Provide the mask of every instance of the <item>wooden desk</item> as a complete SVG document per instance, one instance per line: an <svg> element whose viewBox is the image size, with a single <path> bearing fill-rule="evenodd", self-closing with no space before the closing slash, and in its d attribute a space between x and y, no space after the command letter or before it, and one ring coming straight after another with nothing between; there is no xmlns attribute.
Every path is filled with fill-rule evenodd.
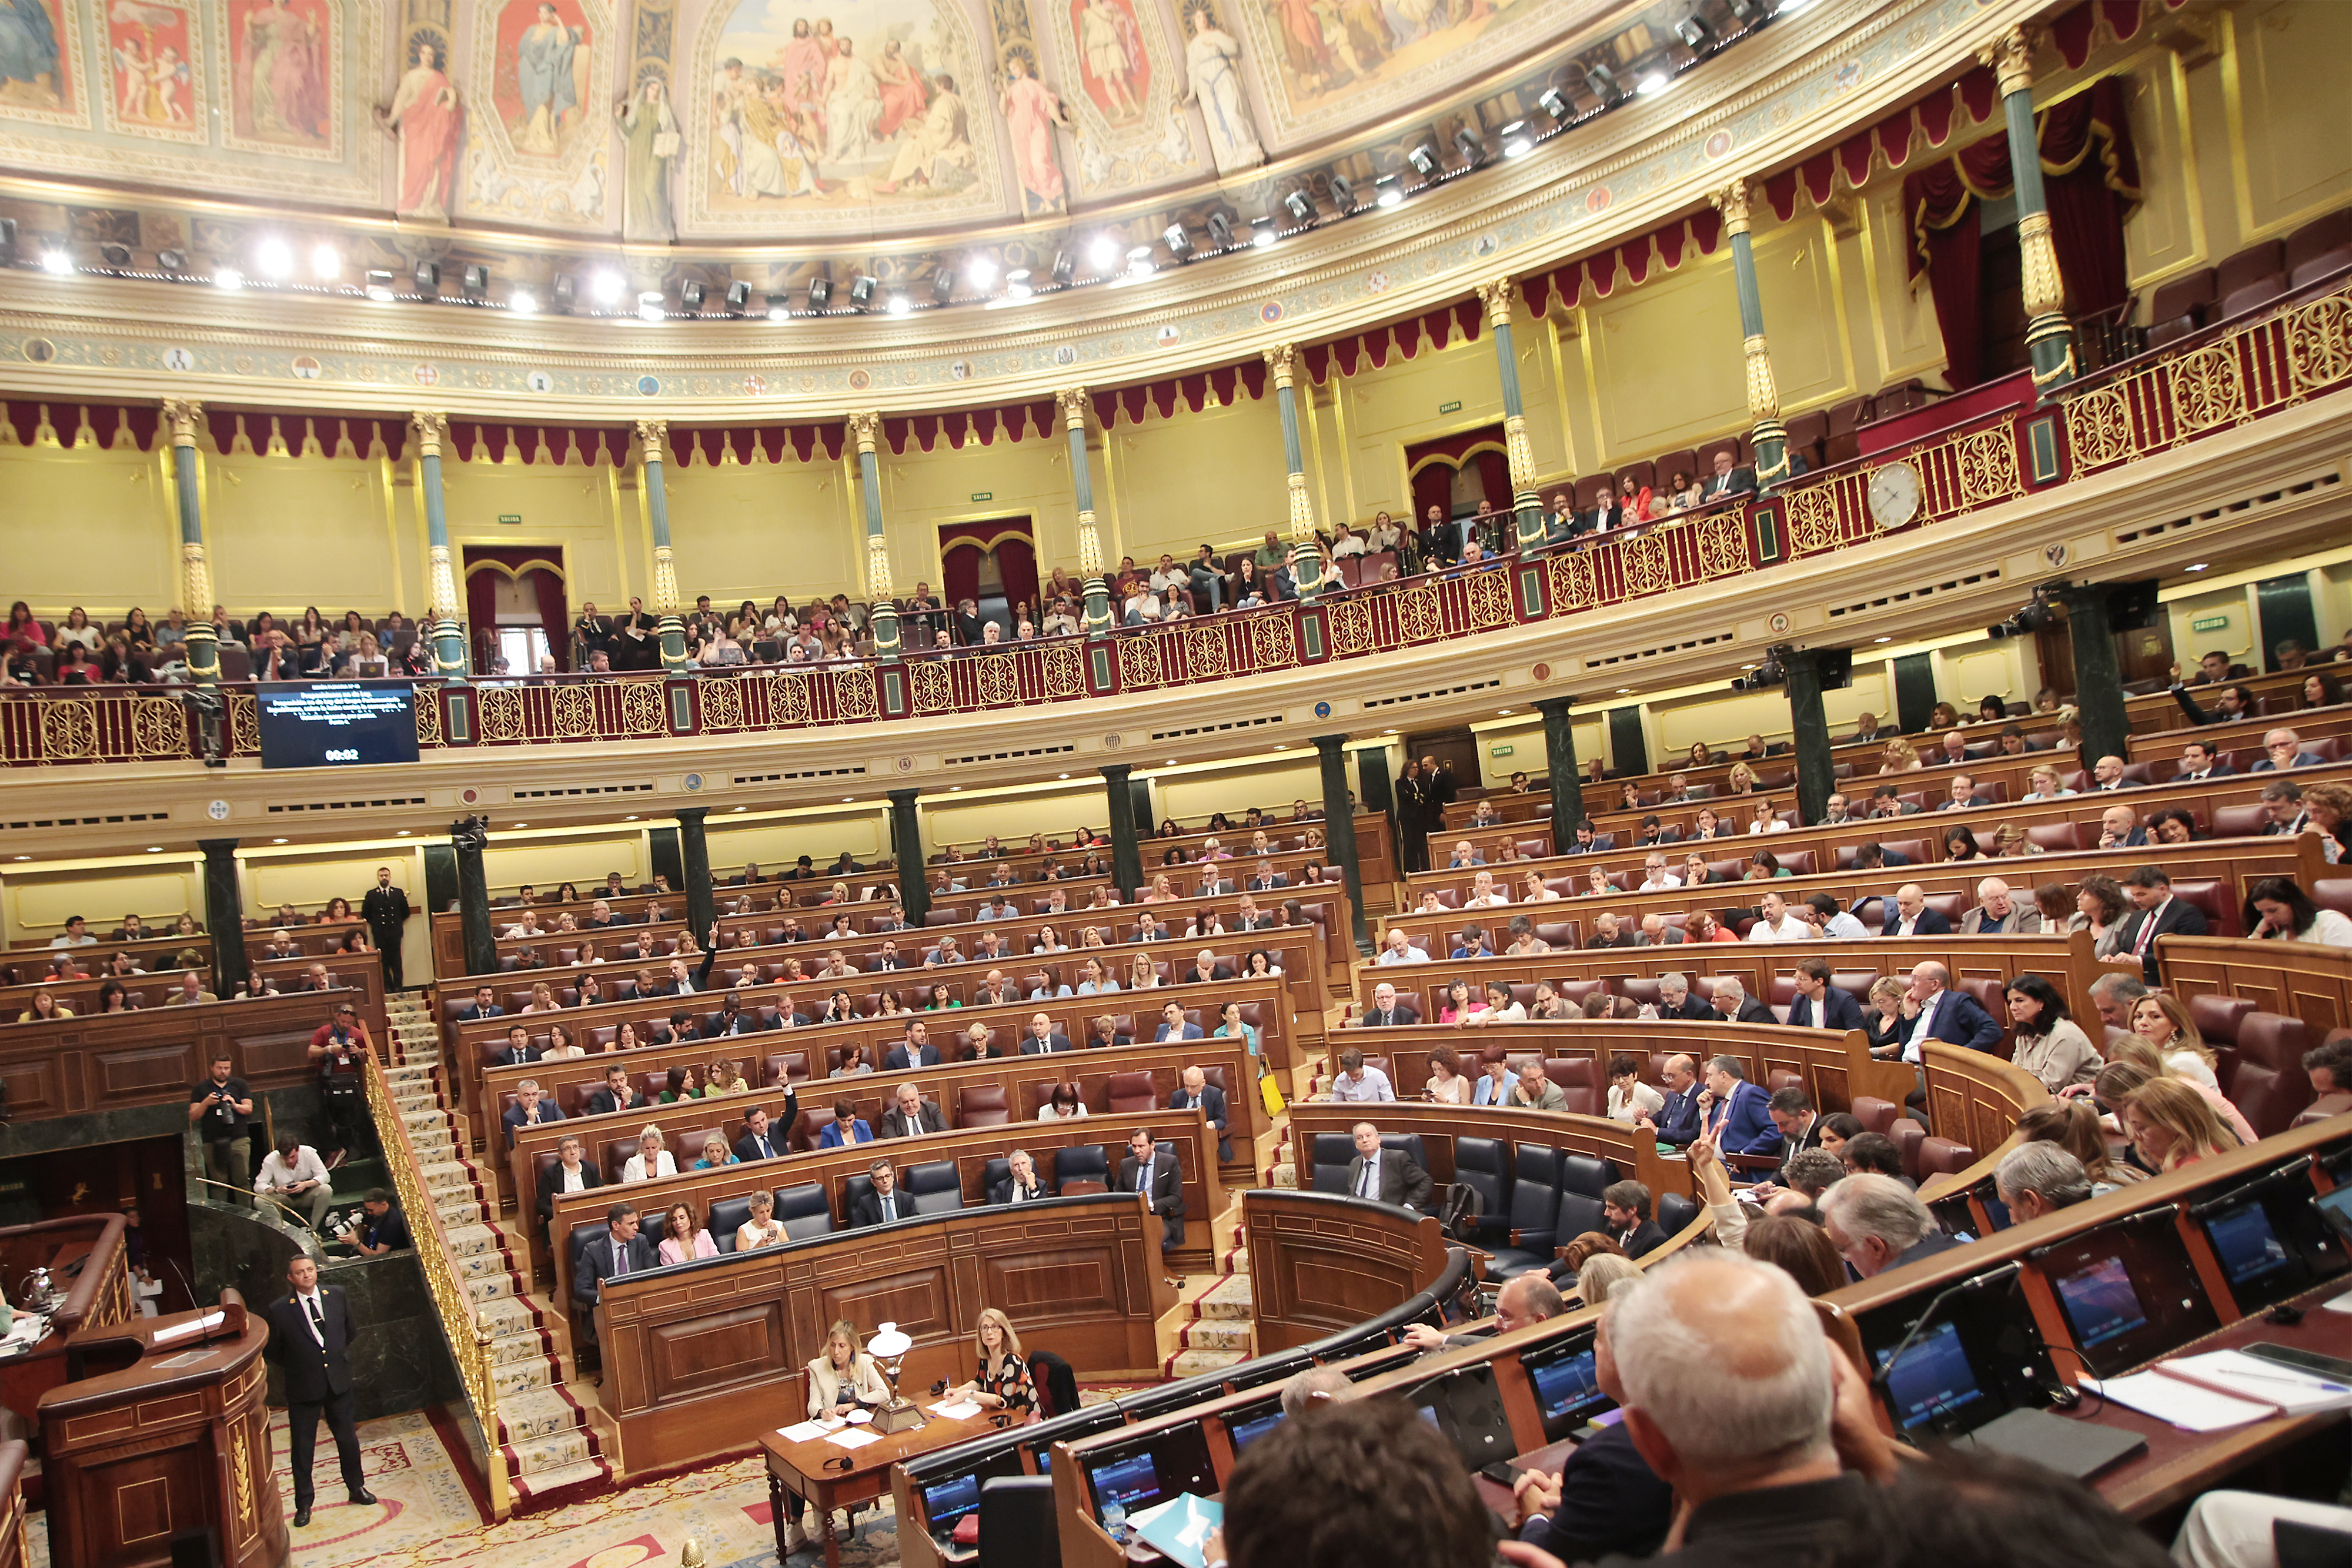
<svg viewBox="0 0 2352 1568"><path fill-rule="evenodd" d="M1262 1355L1307 1343L1378 1316L1429 1288L1445 1270L1446 1247L1436 1218L1409 1209L1326 1193L1259 1189L1243 1195L1244 1231L1248 1240L1249 1272L1255 1305L1255 1354Z"/></svg>
<svg viewBox="0 0 2352 1568"><path fill-rule="evenodd" d="M803 1442L789 1442L777 1428L763 1433L759 1440L766 1463L779 1563L787 1558L789 1492L806 1500L817 1513L826 1568L840 1568L839 1542L832 1521L832 1511L875 1500L888 1491L892 1467L996 1429L988 1413L953 1421L926 1410L926 1424L854 1448L844 1448L824 1438ZM794 1425L805 1401L793 1401ZM846 1471L836 1467L845 1457L851 1465ZM900 1520L901 1529L910 1528L909 1521Z"/></svg>

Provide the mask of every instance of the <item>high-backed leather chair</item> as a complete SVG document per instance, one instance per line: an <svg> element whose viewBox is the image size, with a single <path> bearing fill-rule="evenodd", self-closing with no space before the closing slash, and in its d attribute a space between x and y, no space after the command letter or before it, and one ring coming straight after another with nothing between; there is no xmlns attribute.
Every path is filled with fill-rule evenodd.
<svg viewBox="0 0 2352 1568"><path fill-rule="evenodd" d="M1514 1178L1507 1212L1507 1243L1494 1249L1493 1273L1506 1280L1533 1270L1548 1270L1554 1259L1559 1201L1559 1153L1549 1146L1528 1143L1517 1145L1514 1155Z"/></svg>
<svg viewBox="0 0 2352 1568"><path fill-rule="evenodd" d="M833 1234L836 1228L823 1184L810 1181L775 1190L776 1218L789 1239L796 1241Z"/></svg>
<svg viewBox="0 0 2352 1568"><path fill-rule="evenodd" d="M1480 1212L1464 1239L1475 1240L1483 1246L1506 1239L1509 1197L1514 1181L1510 1146L1500 1140L1482 1137L1457 1136L1454 1140L1454 1181L1477 1193Z"/></svg>
<svg viewBox="0 0 2352 1568"><path fill-rule="evenodd" d="M958 1088L955 1124L960 1129L1006 1124L1012 1119L1005 1089L1002 1084L969 1084Z"/></svg>
<svg viewBox="0 0 2352 1568"><path fill-rule="evenodd" d="M908 1166L902 1179L902 1189L907 1194L912 1212L920 1216L961 1211L966 1206L955 1164L952 1160L937 1160Z"/></svg>

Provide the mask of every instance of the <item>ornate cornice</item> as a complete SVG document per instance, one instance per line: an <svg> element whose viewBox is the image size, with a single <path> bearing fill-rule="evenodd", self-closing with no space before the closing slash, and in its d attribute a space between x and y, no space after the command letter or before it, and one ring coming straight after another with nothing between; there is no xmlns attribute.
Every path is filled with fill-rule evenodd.
<svg viewBox="0 0 2352 1568"><path fill-rule="evenodd" d="M1722 214L1725 235L1728 236L1749 233L1750 228L1747 184L1744 180L1734 179L1727 186L1707 192L1707 201Z"/></svg>
<svg viewBox="0 0 2352 1568"><path fill-rule="evenodd" d="M440 455L448 433L446 414L436 411L419 411L412 413L409 423L416 436L416 455L420 458Z"/></svg>
<svg viewBox="0 0 2352 1568"><path fill-rule="evenodd" d="M2030 90L2032 81L2032 59L2037 32L2023 26L2011 26L1977 53L1979 62L1995 72L2000 93L2005 98L2014 93Z"/></svg>

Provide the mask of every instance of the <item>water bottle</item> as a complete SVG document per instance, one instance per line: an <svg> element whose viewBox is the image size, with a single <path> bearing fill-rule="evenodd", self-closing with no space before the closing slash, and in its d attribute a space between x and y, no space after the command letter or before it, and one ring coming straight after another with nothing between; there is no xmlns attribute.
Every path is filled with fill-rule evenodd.
<svg viewBox="0 0 2352 1568"><path fill-rule="evenodd" d="M1128 1540L1127 1511L1123 1501L1114 1499L1106 1503L1102 1510L1102 1521L1106 1530L1113 1541L1124 1545Z"/></svg>

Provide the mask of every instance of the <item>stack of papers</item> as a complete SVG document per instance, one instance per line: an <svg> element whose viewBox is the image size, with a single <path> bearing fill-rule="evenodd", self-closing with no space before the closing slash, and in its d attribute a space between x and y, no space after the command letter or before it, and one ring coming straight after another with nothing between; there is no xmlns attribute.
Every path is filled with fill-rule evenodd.
<svg viewBox="0 0 2352 1568"><path fill-rule="evenodd" d="M967 1397L960 1400L937 1403L928 1407L932 1413L944 1418L957 1420L967 1419L979 1415L982 1409L975 1400Z"/></svg>
<svg viewBox="0 0 2352 1568"><path fill-rule="evenodd" d="M861 1427L851 1427L833 1434L825 1440L846 1449L852 1449L882 1440L880 1436Z"/></svg>
<svg viewBox="0 0 2352 1568"><path fill-rule="evenodd" d="M1222 1523L1222 1503L1187 1493L1129 1516L1130 1531L1148 1545L1185 1568L1204 1568L1206 1539Z"/></svg>
<svg viewBox="0 0 2352 1568"><path fill-rule="evenodd" d="M2220 1351L2169 1360L2140 1373L2100 1382L2086 1378L2084 1382L2110 1399L2191 1432L2207 1432L2265 1419L2352 1407L2352 1385L2236 1351Z"/></svg>
<svg viewBox="0 0 2352 1568"><path fill-rule="evenodd" d="M808 1420L794 1426L778 1429L778 1436L790 1442L805 1442L814 1440L824 1436L832 1427L816 1420Z"/></svg>

